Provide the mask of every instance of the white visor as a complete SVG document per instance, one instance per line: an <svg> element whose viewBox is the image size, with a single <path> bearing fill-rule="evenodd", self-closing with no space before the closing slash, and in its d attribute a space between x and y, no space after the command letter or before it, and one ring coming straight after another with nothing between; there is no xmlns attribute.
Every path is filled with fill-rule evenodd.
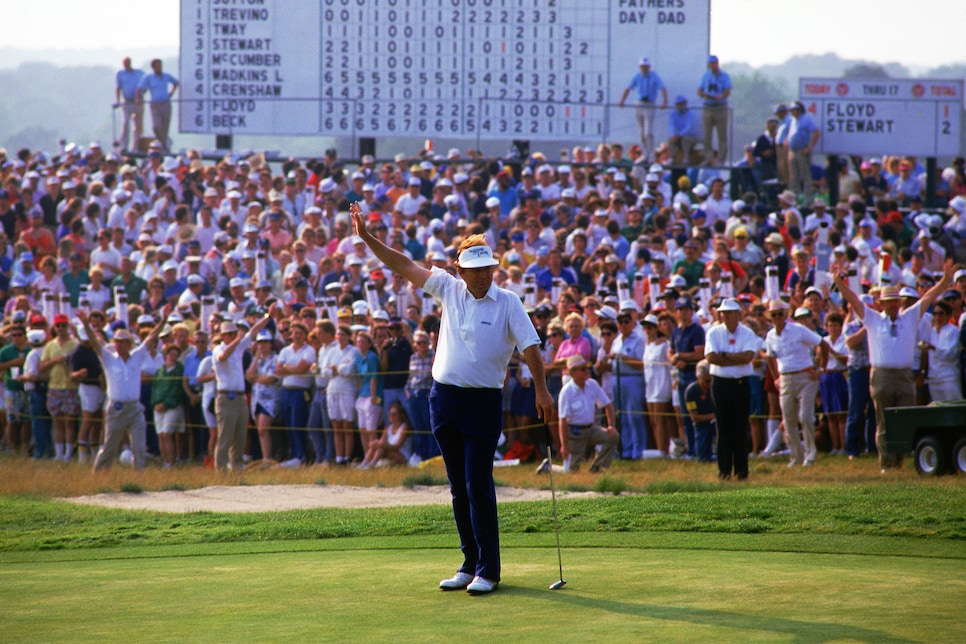
<svg viewBox="0 0 966 644"><path fill-rule="evenodd" d="M492 249L485 245L470 247L461 252L458 259L458 263L461 268L479 268L497 265L499 263L493 258Z"/></svg>

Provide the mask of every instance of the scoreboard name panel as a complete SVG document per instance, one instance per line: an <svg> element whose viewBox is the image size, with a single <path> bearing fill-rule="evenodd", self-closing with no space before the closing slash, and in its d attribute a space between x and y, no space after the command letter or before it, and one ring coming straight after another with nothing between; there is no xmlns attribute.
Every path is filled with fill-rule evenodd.
<svg viewBox="0 0 966 644"><path fill-rule="evenodd" d="M963 105L963 81L940 79L857 79L802 78L800 82L799 93L800 99L816 121L821 132L818 144L820 153L870 155L895 154L932 157L953 156L959 154Z"/></svg>
<svg viewBox="0 0 966 644"><path fill-rule="evenodd" d="M710 0L451 0L181 0L180 128L182 132L346 136L443 136L455 138L505 138L512 135L530 139L600 138L633 122L633 112L610 110L636 70L639 57L648 56L667 85L670 103L677 92L693 97L707 58Z"/></svg>

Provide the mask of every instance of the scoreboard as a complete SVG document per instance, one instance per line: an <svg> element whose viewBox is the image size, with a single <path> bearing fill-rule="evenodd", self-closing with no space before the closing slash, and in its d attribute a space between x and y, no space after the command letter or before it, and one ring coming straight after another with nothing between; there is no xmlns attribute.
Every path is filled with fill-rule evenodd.
<svg viewBox="0 0 966 644"><path fill-rule="evenodd" d="M821 134L817 145L821 153L868 155L893 154L932 157L954 156L960 154L961 126L963 107L963 81L936 79L863 79L801 78L799 90L800 99L819 127Z"/></svg>
<svg viewBox="0 0 966 644"><path fill-rule="evenodd" d="M181 0L180 131L193 133L355 136L435 136L453 138L600 139L634 125L633 110L611 109L637 69L638 59L646 55L667 86L670 106L678 92L693 99L708 55L710 0Z"/></svg>

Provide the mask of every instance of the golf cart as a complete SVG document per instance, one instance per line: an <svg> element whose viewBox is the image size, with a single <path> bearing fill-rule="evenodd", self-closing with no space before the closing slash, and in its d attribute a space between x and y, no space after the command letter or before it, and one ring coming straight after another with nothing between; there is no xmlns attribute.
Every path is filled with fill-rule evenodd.
<svg viewBox="0 0 966 644"><path fill-rule="evenodd" d="M908 407L886 408L885 413L885 425L886 439L889 451L903 453L913 451L916 471L922 475L937 476L947 472L966 474L966 400L931 403L924 407Z"/></svg>

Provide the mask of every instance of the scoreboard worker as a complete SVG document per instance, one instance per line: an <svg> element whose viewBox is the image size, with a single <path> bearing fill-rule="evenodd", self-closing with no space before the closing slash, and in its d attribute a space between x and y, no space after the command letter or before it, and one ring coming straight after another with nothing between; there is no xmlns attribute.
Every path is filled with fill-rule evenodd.
<svg viewBox="0 0 966 644"><path fill-rule="evenodd" d="M451 487L453 512L465 560L454 577L440 581L440 590L465 590L472 594L485 594L496 590L501 576L497 510L493 472L493 457L502 429L501 391L512 352L518 346L533 375L538 413L544 421L550 420L554 404L547 388L537 332L517 295L493 285L493 269L498 263L481 234L467 237L458 248L457 271L462 281L439 268L427 269L377 240L367 229L359 203L350 206L356 233L386 266L441 301L442 314L437 353L432 369L433 381L429 397L431 426L443 457Z"/></svg>
<svg viewBox="0 0 966 644"><path fill-rule="evenodd" d="M654 124L656 104L659 91L662 101L660 108L667 108L667 92L662 79L657 73L651 70L651 61L645 56L639 60L639 72L635 73L628 86L624 91L617 107L623 107L629 93L633 90L637 97L636 119L639 127L643 158L649 161L654 150Z"/></svg>

